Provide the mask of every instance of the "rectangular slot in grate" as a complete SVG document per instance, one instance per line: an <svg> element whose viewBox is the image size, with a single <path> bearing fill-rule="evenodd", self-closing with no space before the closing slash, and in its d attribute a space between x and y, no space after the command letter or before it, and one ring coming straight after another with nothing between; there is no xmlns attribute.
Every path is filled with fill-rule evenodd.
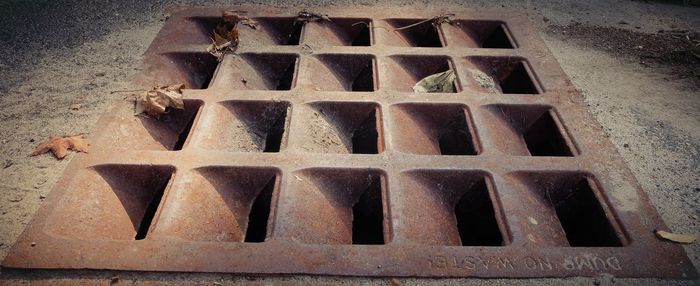
<svg viewBox="0 0 700 286"><path fill-rule="evenodd" d="M292 204L301 204L305 207L294 207L290 205L281 206L280 215L285 218L285 225L278 229L277 234L298 241L309 244L346 245L357 244L368 245L385 244L386 231L384 227L385 175L378 170L370 169L352 169L312 168L294 172L292 184L282 196L287 198Z"/></svg>
<svg viewBox="0 0 700 286"><path fill-rule="evenodd" d="M567 172L553 173L544 173L522 172L514 176L524 184L541 206L548 210L547 213L552 220L548 220L552 228L552 238L557 239L562 246L581 247L619 247L627 244L627 239L619 227L616 217L606 204L599 199L600 190L592 177L584 174ZM560 239L562 232L565 239Z"/></svg>
<svg viewBox="0 0 700 286"><path fill-rule="evenodd" d="M327 91L351 91L358 92L375 91L374 77L375 61L373 56L365 55L350 55L330 54L316 55L314 60L310 61L310 65L309 69L311 81L314 90Z"/></svg>
<svg viewBox="0 0 700 286"><path fill-rule="evenodd" d="M293 88L295 84L294 80L298 58L295 54L268 54L246 53L233 58L231 62L225 62L225 64L230 66L233 71L229 77L234 89L251 90L289 90Z"/></svg>
<svg viewBox="0 0 700 286"><path fill-rule="evenodd" d="M467 20L463 21L460 21L453 29L457 30L457 36L450 39L456 45L472 48L510 49L517 48L510 35L506 24L500 21L480 20Z"/></svg>
<svg viewBox="0 0 700 286"><path fill-rule="evenodd" d="M482 178L471 186L467 190L458 201L455 207L455 213L462 246L500 246L504 242L496 219L493 204L489 195L489 183L487 178Z"/></svg>
<svg viewBox="0 0 700 286"><path fill-rule="evenodd" d="M403 173L401 177L404 189L410 189L413 195L407 197L407 204L413 212L407 216L407 222L412 226L409 239L418 243L431 245L472 246L499 246L507 244L498 221L492 197L495 193L489 176L481 171L427 170L412 170Z"/></svg>
<svg viewBox="0 0 700 286"><path fill-rule="evenodd" d="M391 45L414 47L443 47L444 45L440 35L440 30L427 19L387 19L387 23L394 28L390 30L394 33L394 38L388 43Z"/></svg>
<svg viewBox="0 0 700 286"><path fill-rule="evenodd" d="M526 62L520 58L512 57L486 57L476 56L467 58L465 63L470 74L469 82L471 86L480 91L484 92L506 94L539 94L540 92L536 82L528 68Z"/></svg>
<svg viewBox="0 0 700 286"><path fill-rule="evenodd" d="M404 55L397 55L389 57L387 69L388 80L386 86L388 89L399 91L414 92L413 86L424 78L434 74L450 71L454 72L453 64L449 58L440 56L426 56ZM460 91L459 85L456 80L453 84L454 92Z"/></svg>
<svg viewBox="0 0 700 286"><path fill-rule="evenodd" d="M197 139L197 145L207 149L215 149L236 152L281 152L286 142L285 132L288 127L290 107L289 102L277 101L242 100L230 100L217 103L213 108L216 112L214 116L202 123L212 127L212 132Z"/></svg>
<svg viewBox="0 0 700 286"><path fill-rule="evenodd" d="M372 20L367 18L335 18L330 21L317 21L309 23L305 42L311 45L326 46L370 46L372 43Z"/></svg>
<svg viewBox="0 0 700 286"><path fill-rule="evenodd" d="M377 154L383 152L383 144L381 126L381 118L378 105L374 103L362 102L315 102L309 104L307 116L309 124L306 128L307 133L303 149L312 152L363 154Z"/></svg>
<svg viewBox="0 0 700 286"><path fill-rule="evenodd" d="M408 153L430 155L478 155L478 149L471 125L468 111L461 105L407 103L392 106L392 113L395 125L406 126L400 133L396 133L395 145L399 151Z"/></svg>

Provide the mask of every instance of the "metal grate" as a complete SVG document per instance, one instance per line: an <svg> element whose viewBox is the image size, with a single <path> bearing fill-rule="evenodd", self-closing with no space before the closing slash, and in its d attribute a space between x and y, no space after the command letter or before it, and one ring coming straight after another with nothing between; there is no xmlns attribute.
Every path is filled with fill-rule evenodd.
<svg viewBox="0 0 700 286"><path fill-rule="evenodd" d="M133 116L131 104L119 101L98 123L93 153L76 157L50 195L49 204L41 210L3 263L3 267L72 269L77 268L159 271L265 273L301 273L376 276L403 276L550 277L612 275L620 277L657 277L692 278L698 275L681 247L655 239L652 230L666 228L618 154L582 103L580 97L525 17L501 11L464 11L454 15L455 23L435 26L429 22L394 31L440 14L429 9L365 10L326 10L333 22L295 23L291 10L245 7L260 25L258 30L241 27L241 46L235 55L228 55L219 63L204 51L222 8L182 8L173 13L145 55L145 73L134 81L143 85L187 83L185 110L173 111L158 120ZM423 77L448 70L456 72L455 93L414 93L411 87Z"/></svg>

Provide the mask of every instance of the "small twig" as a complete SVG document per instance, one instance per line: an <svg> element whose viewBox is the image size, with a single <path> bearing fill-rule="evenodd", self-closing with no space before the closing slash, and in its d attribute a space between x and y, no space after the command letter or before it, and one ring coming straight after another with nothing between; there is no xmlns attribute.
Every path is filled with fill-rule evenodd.
<svg viewBox="0 0 700 286"><path fill-rule="evenodd" d="M424 23L438 19L437 18L437 16L435 17L421 21L405 26L393 29L395 30L393 31L397 31L406 29L417 26Z"/></svg>
<svg viewBox="0 0 700 286"><path fill-rule="evenodd" d="M324 20L327 21L332 22L332 20L327 15L318 13L310 12L304 9L298 13L297 17L295 21L300 22L308 23L311 22Z"/></svg>
<svg viewBox="0 0 700 286"><path fill-rule="evenodd" d="M394 31L397 31L407 29L413 27L432 21L434 26L444 23L448 23L452 24L454 20L448 19L453 16L455 15L453 14L440 14L442 15L432 17L432 18L421 21L405 26L394 29Z"/></svg>
<svg viewBox="0 0 700 286"><path fill-rule="evenodd" d="M73 135L67 135L63 136L64 138L67 137L84 136L86 136L90 134L89 132L80 132L82 133L78 133Z"/></svg>
<svg viewBox="0 0 700 286"><path fill-rule="evenodd" d="M312 54L314 52L312 47L308 44L305 43L304 46L305 47L309 49Z"/></svg>
<svg viewBox="0 0 700 286"><path fill-rule="evenodd" d="M147 91L149 90L143 89L136 89L134 90L122 90L110 91L110 94L119 93L132 92Z"/></svg>
<svg viewBox="0 0 700 286"><path fill-rule="evenodd" d="M368 28L376 29L381 28L386 30L390 30L386 27L378 26L374 26L370 27L370 24L366 22L361 21L359 22L354 23L350 26L355 26L359 24L363 24Z"/></svg>
<svg viewBox="0 0 700 286"><path fill-rule="evenodd" d="M350 25L352 26L355 26L359 24L363 24L367 27L369 28L369 23L362 21L357 22Z"/></svg>

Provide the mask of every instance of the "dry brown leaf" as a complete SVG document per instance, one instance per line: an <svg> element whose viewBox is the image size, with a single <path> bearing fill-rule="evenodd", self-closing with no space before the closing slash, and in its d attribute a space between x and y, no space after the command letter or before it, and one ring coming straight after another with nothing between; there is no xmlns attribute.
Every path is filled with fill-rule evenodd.
<svg viewBox="0 0 700 286"><path fill-rule="evenodd" d="M243 19L248 19L248 17L242 16L240 15L243 14L247 14L247 11L237 10L226 10L222 12L222 18L224 23L228 23L234 25L235 25L240 21Z"/></svg>
<svg viewBox="0 0 700 286"><path fill-rule="evenodd" d="M456 78L456 76L452 70L449 70L444 72L433 74L426 77L421 80L413 86L413 91L417 93L425 93L444 92L451 93L456 91L454 83Z"/></svg>
<svg viewBox="0 0 700 286"><path fill-rule="evenodd" d="M81 108L81 104L73 104L68 107L72 110L77 110Z"/></svg>
<svg viewBox="0 0 700 286"><path fill-rule="evenodd" d="M213 41L216 45L221 46L226 44L229 43L229 40L215 31L213 33Z"/></svg>
<svg viewBox="0 0 700 286"><path fill-rule="evenodd" d="M86 138L82 134L77 136L68 136L62 137L54 136L50 136L47 141L37 146L35 150L31 154L31 156L35 156L46 153L50 151L54 154L56 158L61 159L67 156L69 149L78 152L88 153L88 151L90 144Z"/></svg>
<svg viewBox="0 0 700 286"><path fill-rule="evenodd" d="M217 33L218 32L213 32L212 44L210 44L207 48L207 52L216 57L219 62L223 59L223 56L228 49L228 48L232 43L222 36Z"/></svg>
<svg viewBox="0 0 700 286"><path fill-rule="evenodd" d="M678 243L689 244L694 242L697 238L698 237L691 235L679 234L671 233L666 231L657 230L655 233L657 237L674 242Z"/></svg>
<svg viewBox="0 0 700 286"><path fill-rule="evenodd" d="M230 26L227 27L229 31L239 23L245 25L253 29L257 29L258 27L257 22L256 22L248 17L241 14L247 14L247 11L235 10L227 10L222 13L222 21Z"/></svg>
<svg viewBox="0 0 700 286"><path fill-rule="evenodd" d="M223 55L228 52L234 52L238 48L239 42L239 36L237 28L233 28L222 35L215 30L213 33L212 43L207 47L207 52L216 57L219 62L223 59Z"/></svg>
<svg viewBox="0 0 700 286"><path fill-rule="evenodd" d="M185 84L176 84L174 85L153 87L153 89L148 91L136 100L135 109L135 114L145 113L158 118L165 113L167 108L170 107L180 109L184 109L183 95L181 89L185 88Z"/></svg>
<svg viewBox="0 0 700 286"><path fill-rule="evenodd" d="M231 45L229 45L229 50L233 47L237 48L240 40L239 37L239 33L238 29L234 27L233 29L229 31L226 35L226 39L230 42L231 42Z"/></svg>
<svg viewBox="0 0 700 286"><path fill-rule="evenodd" d="M235 52L239 45L240 40L239 36L239 32L236 26L240 22L241 24L249 26L250 28L257 29L258 27L256 22L245 16L241 16L240 14L245 14L245 11L227 10L222 13L222 20L215 28L212 34L212 43L207 47L207 51L214 56L220 61L222 60L224 54L228 52Z"/></svg>

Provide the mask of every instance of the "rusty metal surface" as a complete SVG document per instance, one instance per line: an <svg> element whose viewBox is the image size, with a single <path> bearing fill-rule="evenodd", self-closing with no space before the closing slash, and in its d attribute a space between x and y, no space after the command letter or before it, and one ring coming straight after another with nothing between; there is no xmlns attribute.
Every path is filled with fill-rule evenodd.
<svg viewBox="0 0 700 286"><path fill-rule="evenodd" d="M261 24L259 31L241 27L241 46L235 55L227 55L220 64L205 51L209 34L222 8L182 8L173 13L145 55L145 71L135 82L142 86L186 82L186 109L167 114L159 120L133 116L131 103L120 101L99 121L91 154L76 156L42 208L3 263L3 267L76 269L81 268L156 271L263 273L297 273L378 276L473 277L545 277L592 276L694 278L698 275L681 247L655 238L652 230L667 229L632 175L534 29L524 17L500 11L461 11L454 16L460 25L442 24L437 30L429 23L392 31L441 13L423 9L367 10L324 10L334 21L294 25L291 9L242 7ZM456 93L413 93L411 87L424 76L450 69L457 73Z"/></svg>

